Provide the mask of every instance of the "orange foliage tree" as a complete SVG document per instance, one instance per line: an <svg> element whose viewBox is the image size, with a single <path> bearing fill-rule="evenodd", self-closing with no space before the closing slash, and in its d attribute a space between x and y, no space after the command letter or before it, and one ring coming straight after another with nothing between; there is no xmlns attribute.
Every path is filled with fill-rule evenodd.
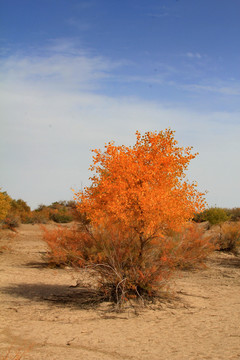
<svg viewBox="0 0 240 360"><path fill-rule="evenodd" d="M185 178L189 162L198 154L192 154L192 147L184 148L177 146L177 142L174 138L174 132L168 129L160 132L148 132L143 135L136 131L136 142L133 147L117 146L112 142L105 145L105 151L94 150L93 165L89 168L96 173L90 178L92 185L75 194L78 210L82 213L86 213L93 225L103 225L107 220L113 223L120 223L127 230L131 228L138 234L140 243L143 245L154 237L164 233L169 229L176 230L185 222L192 218L194 214L204 209L205 205L204 194L197 191L195 183L189 183Z"/></svg>
<svg viewBox="0 0 240 360"><path fill-rule="evenodd" d="M115 290L124 284L125 290L121 289L124 295L126 291L127 281L130 271L135 276L134 280L129 282L128 287L139 293L146 291L150 295L158 279L162 280L163 268L169 268L174 261L174 243L169 240L169 234L179 230L197 213L203 210L205 206L204 194L198 191L196 183L189 183L186 179L186 171L191 160L195 158L197 154L192 152L192 147L179 147L171 128L164 131L156 132L147 132L143 135L136 131L136 143L131 147L123 146L116 146L113 141L105 145L105 151L94 149L93 163L89 169L95 173L90 179L93 184L74 194L78 211L91 221L89 229L98 244L104 241L101 261L105 262L105 269L102 273L105 278L110 275L105 273L107 268L113 269L118 278L115 285Z"/></svg>

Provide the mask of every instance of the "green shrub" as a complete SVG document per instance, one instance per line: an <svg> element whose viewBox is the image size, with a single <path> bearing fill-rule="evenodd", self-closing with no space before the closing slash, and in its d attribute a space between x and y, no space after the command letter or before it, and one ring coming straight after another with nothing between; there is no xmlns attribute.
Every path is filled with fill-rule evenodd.
<svg viewBox="0 0 240 360"><path fill-rule="evenodd" d="M208 221L210 225L215 225L220 224L230 219L230 217L227 213L225 209L216 207L212 207L208 209L207 209L200 213L195 215L194 217L194 221L199 222Z"/></svg>
<svg viewBox="0 0 240 360"><path fill-rule="evenodd" d="M229 217L231 221L239 221L240 219L240 208L234 208L230 209L224 209L226 213Z"/></svg>
<svg viewBox="0 0 240 360"><path fill-rule="evenodd" d="M50 213L50 219L55 222L58 223L68 223L72 221L73 221L73 217L70 215L66 213L56 212L52 213Z"/></svg>

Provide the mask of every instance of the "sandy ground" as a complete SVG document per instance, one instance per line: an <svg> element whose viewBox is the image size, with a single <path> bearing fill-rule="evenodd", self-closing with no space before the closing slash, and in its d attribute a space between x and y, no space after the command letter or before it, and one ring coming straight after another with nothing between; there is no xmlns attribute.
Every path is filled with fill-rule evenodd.
<svg viewBox="0 0 240 360"><path fill-rule="evenodd" d="M200 271L185 272L171 281L171 291L178 299L145 309L137 314L130 308L121 313L112 312L109 304L101 304L95 307L87 300L92 296L82 289L74 286L78 278L84 278L85 274L74 270L52 269L47 267L42 258L47 249L46 244L41 239L41 231L38 225L21 225L14 239L8 240L4 237L0 241L0 247L7 246L0 255L0 359L10 347L13 353L19 349L32 347L23 359L69 360L67 359L101 360L128 359L141 360L178 360L213 359L217 360L240 359L240 258L227 254L215 253L208 260L208 268Z"/></svg>

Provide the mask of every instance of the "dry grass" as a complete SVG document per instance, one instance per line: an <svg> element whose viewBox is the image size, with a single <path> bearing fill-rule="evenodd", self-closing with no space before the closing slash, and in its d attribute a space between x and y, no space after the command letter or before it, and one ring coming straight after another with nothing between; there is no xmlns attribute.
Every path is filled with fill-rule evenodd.
<svg viewBox="0 0 240 360"><path fill-rule="evenodd" d="M3 355L0 354L0 360L23 360L26 354L29 350L20 350L14 351L11 349L10 349Z"/></svg>

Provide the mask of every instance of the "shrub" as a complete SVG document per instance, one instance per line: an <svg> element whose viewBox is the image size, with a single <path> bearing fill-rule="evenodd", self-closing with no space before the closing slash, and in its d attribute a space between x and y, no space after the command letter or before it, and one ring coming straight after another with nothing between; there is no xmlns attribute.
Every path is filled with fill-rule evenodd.
<svg viewBox="0 0 240 360"><path fill-rule="evenodd" d="M207 235L204 229L193 223L189 223L188 226L184 227L180 232L174 234L173 236L175 243L175 248L173 252L174 259L176 266L182 269L190 269L194 267L199 265L203 265L205 260L209 254L217 248L216 241L213 241L211 235Z"/></svg>
<svg viewBox="0 0 240 360"><path fill-rule="evenodd" d="M159 236L151 240L143 252L135 232L130 233L122 232L121 227L112 226L112 224L105 224L104 228L94 236L98 236L98 244L101 244L102 248L100 259L97 259L96 271L100 275L99 282L100 288L107 298L121 303L127 299L131 298L144 297L148 298L157 295L161 287L165 286L177 267L183 269L189 269L203 263L206 258L216 247L212 244L209 237L204 236L204 231L190 223L177 234L173 234L169 236Z"/></svg>
<svg viewBox="0 0 240 360"><path fill-rule="evenodd" d="M31 209L30 208L24 200L20 199L16 200L14 198L11 202L11 211L18 213L30 213Z"/></svg>
<svg viewBox="0 0 240 360"><path fill-rule="evenodd" d="M173 234L170 236L160 236L150 240L143 252L137 234L133 231L129 232L123 231L122 227L118 224L114 224L106 221L104 226L95 227L85 226L80 228L74 227L69 229L60 226L56 229L50 230L43 228L44 232L44 239L49 246L48 259L51 266L68 266L87 267L95 271L99 291L102 297L108 300L122 304L125 300L133 298L147 298L152 297L158 294L160 288L166 285L168 280L173 274L176 267L183 269L188 269L203 263L207 256L215 247L210 241L209 237L204 237L203 230L199 229L196 225L190 224L178 234Z"/></svg>
<svg viewBox="0 0 240 360"><path fill-rule="evenodd" d="M19 216L17 216L13 214L10 213L4 220L3 223L2 227L6 229L6 228L11 230L15 230L16 227L19 227L20 223L20 219Z"/></svg>
<svg viewBox="0 0 240 360"><path fill-rule="evenodd" d="M194 219L197 223L198 222L208 221L210 225L213 225L220 224L226 221L230 218L227 213L225 209L216 207L212 207L208 209L207 209L200 213L194 215Z"/></svg>
<svg viewBox="0 0 240 360"><path fill-rule="evenodd" d="M35 215L37 215L37 218L40 218L40 213L43 219L45 219L44 224L48 221L53 221L57 223L68 223L74 220L74 210L75 206L73 201L65 202L67 201L58 201L60 202L55 202L48 206L43 205L39 205L37 209L34 212Z"/></svg>
<svg viewBox="0 0 240 360"><path fill-rule="evenodd" d="M0 222L4 220L8 213L11 207L11 199L7 194L6 192L0 192Z"/></svg>
<svg viewBox="0 0 240 360"><path fill-rule="evenodd" d="M24 200L20 199L17 200L13 199L11 201L11 207L8 213L7 217L16 218L18 218L19 222L24 223L26 222L27 217L31 215L31 210L30 208Z"/></svg>
<svg viewBox="0 0 240 360"><path fill-rule="evenodd" d="M230 209L224 209L227 214L229 217L231 221L239 221L240 219L240 208L234 208Z"/></svg>
<svg viewBox="0 0 240 360"><path fill-rule="evenodd" d="M27 216L26 217L24 223L27 224L47 224L47 223L49 220L44 213L33 211Z"/></svg>
<svg viewBox="0 0 240 360"><path fill-rule="evenodd" d="M62 212L52 212L54 213L50 213L50 219L57 223L68 223L72 221L73 221L73 217L70 215L66 213Z"/></svg>
<svg viewBox="0 0 240 360"><path fill-rule="evenodd" d="M240 223L224 223L222 227L220 236L219 237L218 242L218 246L219 250L233 252L231 253L238 254L239 249L240 245Z"/></svg>
<svg viewBox="0 0 240 360"><path fill-rule="evenodd" d="M47 260L51 266L58 266L62 267L67 266L77 266L82 267L89 258L88 253L88 249L91 248L92 244L91 238L87 232L81 229L76 228L78 227L67 228L59 226L55 229L49 230L42 225L43 235L43 240L46 241L49 247L49 250L47 254Z"/></svg>
<svg viewBox="0 0 240 360"><path fill-rule="evenodd" d="M114 301L121 305L126 300L132 298L146 298L155 296L158 292L159 288L163 287L172 274L173 270L171 265L171 239L170 241L161 236L155 238L150 240L143 250L137 234L133 230L126 232L121 225L107 222L103 225L94 230L93 236L96 244L97 252L92 258L92 262L96 265L93 267L98 276L98 285L100 290L106 299Z"/></svg>
<svg viewBox="0 0 240 360"><path fill-rule="evenodd" d="M154 294L160 284L163 285L170 276L171 272L166 256L172 257L168 254L171 249L167 243L171 241L165 241L163 248L159 242L157 247L153 241L149 243L147 248L140 258L139 255L141 249L135 232L127 233L122 231L121 227L109 223L102 227L95 228L94 230L86 227L78 229L76 227L71 229L60 227L56 229L50 230L43 228L44 233L43 238L47 243L50 249L47 256L50 265L57 266L64 266L68 265L82 267L86 266L95 271L98 281L98 287L100 292L104 298L118 302L122 302L128 298L140 296L148 296Z"/></svg>
<svg viewBox="0 0 240 360"><path fill-rule="evenodd" d="M47 206L43 204L41 204L36 208L35 212L41 212L47 209Z"/></svg>

